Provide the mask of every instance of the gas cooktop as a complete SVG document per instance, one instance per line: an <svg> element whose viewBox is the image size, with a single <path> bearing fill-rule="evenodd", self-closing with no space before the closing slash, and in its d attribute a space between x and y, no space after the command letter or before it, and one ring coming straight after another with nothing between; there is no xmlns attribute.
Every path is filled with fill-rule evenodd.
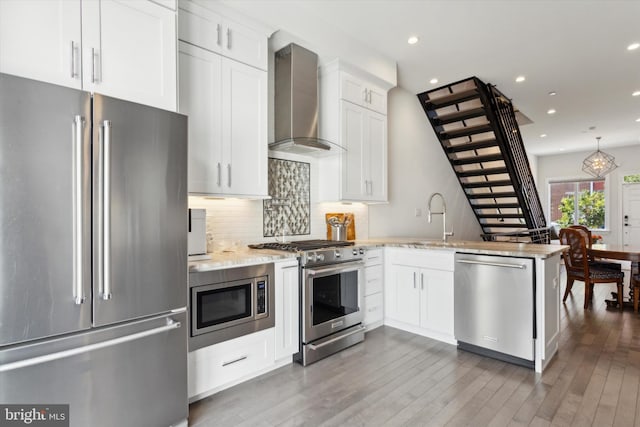
<svg viewBox="0 0 640 427"><path fill-rule="evenodd" d="M354 246L354 242L350 241L336 241L317 239L315 240L305 240L288 242L284 243L278 242L271 242L248 245L250 248L257 249L269 249L293 252L313 250L334 247Z"/></svg>

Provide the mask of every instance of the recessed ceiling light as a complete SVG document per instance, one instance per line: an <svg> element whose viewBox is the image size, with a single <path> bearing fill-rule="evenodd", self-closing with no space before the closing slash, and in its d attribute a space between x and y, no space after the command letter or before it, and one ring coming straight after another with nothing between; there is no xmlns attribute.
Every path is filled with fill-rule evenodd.
<svg viewBox="0 0 640 427"><path fill-rule="evenodd" d="M635 50L639 48L640 47L640 43L636 43L638 42L630 44L627 48L627 50Z"/></svg>
<svg viewBox="0 0 640 427"><path fill-rule="evenodd" d="M540 138L546 138L547 136L547 134L544 134L544 133L540 135Z"/></svg>
<svg viewBox="0 0 640 427"><path fill-rule="evenodd" d="M640 122L640 118L639 118L634 121L639 122Z"/></svg>
<svg viewBox="0 0 640 427"><path fill-rule="evenodd" d="M558 92L552 91L547 94L550 96L555 96L557 93Z"/></svg>
<svg viewBox="0 0 640 427"><path fill-rule="evenodd" d="M547 114L551 115L556 113L556 110L554 109L549 109L547 112Z"/></svg>
<svg viewBox="0 0 640 427"><path fill-rule="evenodd" d="M438 83L438 79L436 78L432 78L430 81L431 84L435 84Z"/></svg>
<svg viewBox="0 0 640 427"><path fill-rule="evenodd" d="M559 148L559 151L565 151L565 148Z"/></svg>
<svg viewBox="0 0 640 427"><path fill-rule="evenodd" d="M411 45L416 44L419 40L420 39L416 36L412 36L408 38L407 42Z"/></svg>
<svg viewBox="0 0 640 427"><path fill-rule="evenodd" d="M632 94L632 96L640 96L640 91L634 91Z"/></svg>
<svg viewBox="0 0 640 427"><path fill-rule="evenodd" d="M526 80L525 76L519 76L517 77L516 77L515 81L518 82L522 82Z"/></svg>

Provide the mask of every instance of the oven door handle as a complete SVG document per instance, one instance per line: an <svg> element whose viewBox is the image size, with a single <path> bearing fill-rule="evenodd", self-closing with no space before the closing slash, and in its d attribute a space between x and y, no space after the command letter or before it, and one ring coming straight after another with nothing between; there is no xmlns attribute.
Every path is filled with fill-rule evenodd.
<svg viewBox="0 0 640 427"><path fill-rule="evenodd" d="M320 274L333 273L338 273L347 271L351 271L358 268L364 267L364 261L360 260L358 261L341 263L341 264L326 266L323 268L306 268L306 274L312 276Z"/></svg>
<svg viewBox="0 0 640 427"><path fill-rule="evenodd" d="M329 340L324 342L317 345L313 344L305 344L312 350L317 350L323 347L331 344L347 337L361 332L365 332L366 328L362 326L359 327L359 328L343 335L335 337Z"/></svg>

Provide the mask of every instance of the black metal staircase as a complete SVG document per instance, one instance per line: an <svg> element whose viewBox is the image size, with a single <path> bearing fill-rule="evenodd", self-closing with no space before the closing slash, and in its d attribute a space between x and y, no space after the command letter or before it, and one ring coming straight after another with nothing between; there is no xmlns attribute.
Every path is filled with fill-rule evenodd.
<svg viewBox="0 0 640 427"><path fill-rule="evenodd" d="M544 216L511 101L493 86L484 83L475 76L467 79L419 94L418 98L429 120L483 230L483 239L488 240L512 240L510 236L527 236L525 240L540 243L548 243L549 235Z"/></svg>

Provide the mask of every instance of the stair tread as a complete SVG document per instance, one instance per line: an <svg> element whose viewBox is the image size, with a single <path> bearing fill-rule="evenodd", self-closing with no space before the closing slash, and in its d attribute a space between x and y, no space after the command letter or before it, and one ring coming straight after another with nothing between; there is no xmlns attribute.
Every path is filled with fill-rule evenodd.
<svg viewBox="0 0 640 427"><path fill-rule="evenodd" d="M470 164L487 162L504 160L503 154L499 153L494 153L496 154L480 155L470 157L451 159L451 162L455 165L463 165Z"/></svg>
<svg viewBox="0 0 640 427"><path fill-rule="evenodd" d="M480 199L483 198L500 198L513 197L517 197L517 193L515 192L496 192L492 193L478 193L474 194L472 193L468 193L466 194L468 198Z"/></svg>
<svg viewBox="0 0 640 427"><path fill-rule="evenodd" d="M466 120L483 116L486 114L484 107L477 107L479 108L474 108L441 115L438 115L434 120L437 124L442 125L464 120Z"/></svg>
<svg viewBox="0 0 640 427"><path fill-rule="evenodd" d="M484 228L527 228L529 227L525 224L509 223L481 223L481 227Z"/></svg>
<svg viewBox="0 0 640 427"><path fill-rule="evenodd" d="M448 153L454 153L474 150L486 148L497 147L498 145L497 141L493 139L489 140L485 140L477 142L471 142L463 144L460 144L452 146L443 146Z"/></svg>
<svg viewBox="0 0 640 427"><path fill-rule="evenodd" d="M439 137L444 140L452 139L486 132L493 131L493 127L489 123L481 124L480 125L468 126L456 129L448 130L439 132Z"/></svg>
<svg viewBox="0 0 640 427"><path fill-rule="evenodd" d="M480 97L477 88L467 90L453 93L452 94L436 98L430 99L425 100L428 107L439 108L446 106L451 105Z"/></svg>
<svg viewBox="0 0 640 427"><path fill-rule="evenodd" d="M478 176L485 175L492 175L499 174L508 173L507 167L499 167L497 168L491 168L481 169L462 171L456 171L457 175L460 177Z"/></svg>
<svg viewBox="0 0 640 427"><path fill-rule="evenodd" d="M492 180L494 181L489 181L471 182L461 183L462 187L467 189L476 188L498 187L501 186L512 186L513 184L511 180Z"/></svg>
<svg viewBox="0 0 640 427"><path fill-rule="evenodd" d="M476 217L485 219L492 218L503 218L516 219L520 219L520 218L524 219L524 215L522 214L504 214L497 213L493 214L477 214Z"/></svg>
<svg viewBox="0 0 640 427"><path fill-rule="evenodd" d="M473 204L472 207L474 210L479 209L508 209L515 208L519 209L520 207L519 203L493 203L489 204Z"/></svg>

